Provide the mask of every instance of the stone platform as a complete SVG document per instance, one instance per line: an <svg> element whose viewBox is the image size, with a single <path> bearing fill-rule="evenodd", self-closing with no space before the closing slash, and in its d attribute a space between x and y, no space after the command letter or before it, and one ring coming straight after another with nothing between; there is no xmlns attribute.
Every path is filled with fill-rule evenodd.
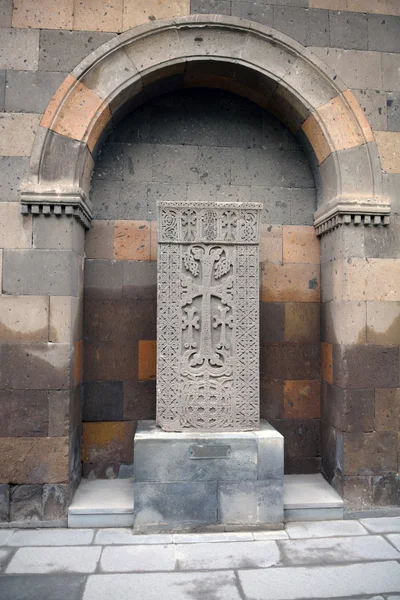
<svg viewBox="0 0 400 600"><path fill-rule="evenodd" d="M261 421L260 430L248 432L166 432L156 426L155 421L141 421L135 434L134 489L134 531L139 532L187 531L208 528L251 528L276 529L283 526L283 436L265 421Z"/></svg>

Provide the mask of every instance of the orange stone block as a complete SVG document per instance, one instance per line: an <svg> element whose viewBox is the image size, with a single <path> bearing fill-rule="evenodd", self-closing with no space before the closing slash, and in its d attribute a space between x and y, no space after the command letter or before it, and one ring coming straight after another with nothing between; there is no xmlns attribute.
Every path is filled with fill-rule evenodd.
<svg viewBox="0 0 400 600"><path fill-rule="evenodd" d="M138 345L138 380L145 380L154 379L156 376L156 362L157 344L155 340L139 340Z"/></svg>
<svg viewBox="0 0 400 600"><path fill-rule="evenodd" d="M333 384L333 360L332 356L333 352L333 348L332 344L324 342L321 345L321 375L322 379L328 383Z"/></svg>
<svg viewBox="0 0 400 600"><path fill-rule="evenodd" d="M133 429L134 423L126 421L115 421L113 422L91 422L83 423L82 440L82 458L83 462L96 462L103 461L103 463L112 462L132 463L133 457Z"/></svg>
<svg viewBox="0 0 400 600"><path fill-rule="evenodd" d="M282 225L275 225L261 224L260 229L260 263L265 261L273 263L282 263Z"/></svg>
<svg viewBox="0 0 400 600"><path fill-rule="evenodd" d="M19 28L61 29L71 30L73 25L74 0L13 0L13 5L12 28Z"/></svg>
<svg viewBox="0 0 400 600"><path fill-rule="evenodd" d="M303 123L302 128L309 141L320 164L331 154L332 150L326 136L323 125L317 111L316 111Z"/></svg>
<svg viewBox="0 0 400 600"><path fill-rule="evenodd" d="M346 90L342 93L351 108L362 130L365 137L365 142L373 142L374 139L370 125L366 116L359 103L353 94L350 90Z"/></svg>
<svg viewBox="0 0 400 600"><path fill-rule="evenodd" d="M77 340L74 345L74 386L82 382L83 374L83 340Z"/></svg>
<svg viewBox="0 0 400 600"><path fill-rule="evenodd" d="M113 32L118 32L122 30L123 0L85 0L75 3L74 18L74 30Z"/></svg>
<svg viewBox="0 0 400 600"><path fill-rule="evenodd" d="M379 154L381 161L381 166L384 171L388 173L400 173L400 132L375 131L374 134L378 149Z"/></svg>
<svg viewBox="0 0 400 600"><path fill-rule="evenodd" d="M261 285L261 298L263 302L319 302L320 298L320 266L309 264L274 264L265 262L262 264Z"/></svg>
<svg viewBox="0 0 400 600"><path fill-rule="evenodd" d="M294 380L284 382L284 418L295 419L311 419L320 417L320 381Z"/></svg>
<svg viewBox="0 0 400 600"><path fill-rule="evenodd" d="M283 226L283 263L303 263L318 264L320 261L320 243L317 237L313 226Z"/></svg>
<svg viewBox="0 0 400 600"><path fill-rule="evenodd" d="M18 437L11 438L0 438L0 481L15 484L64 483L69 481L69 437L34 437L30 438Z"/></svg>
<svg viewBox="0 0 400 600"><path fill-rule="evenodd" d="M114 236L114 258L120 260L135 260L142 261L151 259L151 231L150 222L146 221L115 221Z"/></svg>

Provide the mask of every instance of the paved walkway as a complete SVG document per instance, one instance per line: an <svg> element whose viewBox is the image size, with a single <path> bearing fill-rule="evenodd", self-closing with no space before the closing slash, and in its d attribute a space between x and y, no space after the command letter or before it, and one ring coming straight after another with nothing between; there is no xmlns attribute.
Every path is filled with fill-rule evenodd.
<svg viewBox="0 0 400 600"><path fill-rule="evenodd" d="M80 529L0 530L0 600L281 600L341 598L400 600L400 517L288 524L285 531L275 532L133 536L130 529Z"/></svg>

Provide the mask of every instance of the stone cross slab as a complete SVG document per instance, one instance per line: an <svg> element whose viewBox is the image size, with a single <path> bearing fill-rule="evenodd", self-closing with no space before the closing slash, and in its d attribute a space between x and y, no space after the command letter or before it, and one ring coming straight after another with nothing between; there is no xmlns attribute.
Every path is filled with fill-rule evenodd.
<svg viewBox="0 0 400 600"><path fill-rule="evenodd" d="M160 201L158 205L158 251L157 366L157 424L167 431L180 431L191 429L210 431L234 430L239 431L259 429L259 227L261 203L225 203Z"/></svg>

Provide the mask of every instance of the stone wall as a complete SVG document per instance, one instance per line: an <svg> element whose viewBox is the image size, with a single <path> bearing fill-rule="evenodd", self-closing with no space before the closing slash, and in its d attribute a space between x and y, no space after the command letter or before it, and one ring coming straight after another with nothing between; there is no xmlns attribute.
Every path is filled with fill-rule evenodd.
<svg viewBox="0 0 400 600"><path fill-rule="evenodd" d="M312 174L307 160L293 135L264 110L247 100L222 91L195 88L163 96L138 109L120 123L104 145L94 171L91 195L95 218L86 239L84 338L85 348L83 430L83 474L93 476L117 476L120 466L132 461L132 435L138 419L155 418L156 286L157 230L155 221L157 200L255 201L263 203L261 243L262 292L261 315L261 416L271 420L287 437L287 472L316 471L320 464L319 431L320 382L319 307L320 292L319 243L312 225L316 196Z"/></svg>
<svg viewBox="0 0 400 600"><path fill-rule="evenodd" d="M0 0L0 324L1 330L0 419L7 426L0 431L0 452L5 458L0 467L0 520L61 519L80 474L80 392L82 341L79 307L82 302L83 230L73 221L19 215L20 183L25 176L35 132L50 98L68 72L91 51L124 30L155 19L201 12L242 16L273 27L300 41L332 68L356 96L374 131L383 170L384 192L392 201L391 225L386 229L351 225L321 238L322 283L322 453L325 471L343 491L350 507L399 503L396 475L398 470L399 388L398 361L400 291L398 287L399 254L400 124L400 9L396 0L283 0L251 2L220 0L181 0L161 4L155 0L137 2L96 0L92 2L29 0ZM279 285L272 291L264 286L278 271L292 281L300 268L288 252L292 238L291 223L272 224L265 221L264 245L277 262L264 262L263 297L266 315L274 311L281 333L263 332L264 340L270 336L276 368L282 364L281 357L298 326L285 325L299 317L290 313L290 303L310 307L319 302L311 285L296 298L286 289L278 296ZM297 419L291 399L314 394L300 389L302 378L281 370L277 387L265 382L272 401L263 417ZM307 444L301 420L315 417L310 400L292 432L283 431L292 446ZM152 221L149 217L125 216L98 216L85 248L95 247L96 223L103 221ZM138 340L150 342L142 346L142 356L154 356L154 333L145 331ZM108 233L107 257L94 253L93 260L109 260L114 251L114 234ZM288 459L317 456L311 443L306 451ZM309 259L300 264L315 265L315 248L310 241ZM315 280L306 268L300 278L302 283ZM140 382L150 386L153 367ZM117 259L115 273L131 261ZM105 432L92 432L96 438L111 436L106 426ZM349 150L349 165L357 165L355 153ZM299 354L293 352L293 360L300 362ZM308 381L319 380L310 372Z"/></svg>

